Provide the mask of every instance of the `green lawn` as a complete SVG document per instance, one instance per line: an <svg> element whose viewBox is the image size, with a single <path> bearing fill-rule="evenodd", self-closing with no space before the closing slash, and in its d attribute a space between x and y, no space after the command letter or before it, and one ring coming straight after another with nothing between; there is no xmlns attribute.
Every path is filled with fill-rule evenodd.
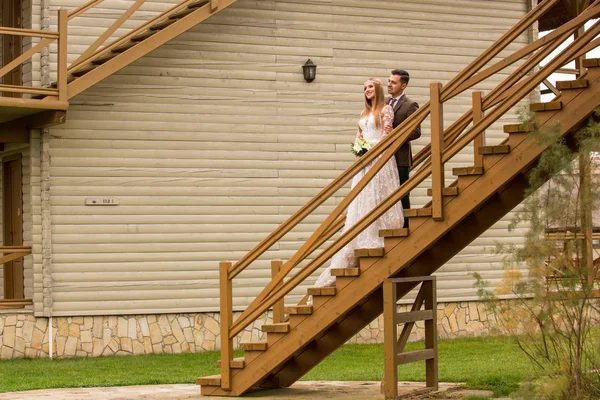
<svg viewBox="0 0 600 400"><path fill-rule="evenodd" d="M0 361L0 392L5 392L47 388L138 385L145 384L192 383L196 377L217 374L216 362L220 356L217 352L196 354L158 355L127 357L112 357L48 360L31 360L27 359ZM439 380L445 382L465 382L469 387L494 390L496 396L506 395L515 389L523 376L531 372L530 364L514 343L506 338L469 338L471 339L439 340ZM302 380L357 380L374 381L381 380L383 372L383 345L346 345L335 352L305 376ZM424 381L424 361L399 367L399 380L414 381ZM423 343L412 343L406 350L418 349Z"/></svg>

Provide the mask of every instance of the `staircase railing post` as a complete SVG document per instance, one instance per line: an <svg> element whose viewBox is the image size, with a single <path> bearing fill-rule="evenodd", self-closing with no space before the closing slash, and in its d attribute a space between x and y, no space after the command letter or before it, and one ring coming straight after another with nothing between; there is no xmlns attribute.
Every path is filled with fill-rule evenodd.
<svg viewBox="0 0 600 400"><path fill-rule="evenodd" d="M472 95L473 111L473 124L474 126L482 120L484 116L483 109L483 93L480 91L473 91ZM473 142L474 158L474 167L483 167L483 154L479 154L479 148L485 146L485 131L482 131L481 134L476 137Z"/></svg>
<svg viewBox="0 0 600 400"><path fill-rule="evenodd" d="M68 13L66 9L60 8L58 15L58 30L59 34L58 43L57 87L58 91L58 101L68 101L67 88L67 46L68 26L67 28L68 20Z"/></svg>
<svg viewBox="0 0 600 400"><path fill-rule="evenodd" d="M443 220L443 192L445 185L444 170L444 166L442 162L442 153L444 149L443 128L443 105L440 98L442 84L438 82L431 82L430 87L431 127L431 159L432 181L432 216L434 220Z"/></svg>
<svg viewBox="0 0 600 400"><path fill-rule="evenodd" d="M425 310L432 310L433 318L425 321L425 349L433 349L434 357L426 360L426 386L434 390L438 390L438 368L437 323L437 303L436 280L433 276L431 280L425 281L423 283L425 291Z"/></svg>
<svg viewBox="0 0 600 400"><path fill-rule="evenodd" d="M282 323L284 319L284 298L282 298L273 305L273 323ZM271 260L271 270L272 280L278 274L283 264L282 260ZM278 284L280 285L275 286L273 290L277 289L282 284Z"/></svg>
<svg viewBox="0 0 600 400"><path fill-rule="evenodd" d="M398 351L397 348L397 321L396 317L397 311L396 298L396 283L389 279L385 279L383 286L383 303L384 308L383 312L384 320L384 384L383 390L385 399L395 399L398 393L397 384L397 366L396 359Z"/></svg>
<svg viewBox="0 0 600 400"><path fill-rule="evenodd" d="M231 362L233 358L233 340L229 338L229 333L233 322L232 299L232 282L228 277L229 271L232 265L230 261L222 261L220 264L220 324L221 350L221 388L224 390L231 390Z"/></svg>

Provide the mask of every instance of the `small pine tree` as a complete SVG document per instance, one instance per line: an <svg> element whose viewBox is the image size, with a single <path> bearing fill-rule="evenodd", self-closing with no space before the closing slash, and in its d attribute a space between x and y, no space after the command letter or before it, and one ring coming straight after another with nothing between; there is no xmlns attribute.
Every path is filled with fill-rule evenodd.
<svg viewBox="0 0 600 400"><path fill-rule="evenodd" d="M568 143L560 138L558 129L531 132L539 144L550 144L536 166L530 171L528 196L511 222L510 229L524 223L529 227L522 246L500 245L496 249L505 255L503 280L493 291L479 274L475 275L479 295L496 315L499 329L504 333L513 336L519 346L534 364L537 375L530 384L523 386L523 398L552 399L575 399L600 398L600 327L600 293L595 279L599 280L600 254L593 244L592 229L600 225L600 158L599 154L600 124L595 118L573 136L573 141ZM521 112L522 123L531 123L534 116L527 112ZM596 110L595 117L600 117L600 110Z"/></svg>

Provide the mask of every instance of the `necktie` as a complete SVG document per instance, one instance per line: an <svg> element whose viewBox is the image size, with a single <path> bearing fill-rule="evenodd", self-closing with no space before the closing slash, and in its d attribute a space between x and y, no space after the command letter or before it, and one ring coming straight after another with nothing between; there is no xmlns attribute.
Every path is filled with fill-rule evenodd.
<svg viewBox="0 0 600 400"><path fill-rule="evenodd" d="M389 104L393 109L395 105L395 99L393 98L391 98L389 102Z"/></svg>

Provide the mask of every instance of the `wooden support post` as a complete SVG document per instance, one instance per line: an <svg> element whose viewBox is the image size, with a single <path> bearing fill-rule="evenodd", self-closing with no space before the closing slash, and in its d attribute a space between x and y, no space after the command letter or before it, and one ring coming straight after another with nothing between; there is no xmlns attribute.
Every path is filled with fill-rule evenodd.
<svg viewBox="0 0 600 400"><path fill-rule="evenodd" d="M444 166L442 162L442 153L444 149L443 130L443 105L440 99L440 94L442 86L440 82L432 82L430 86L431 131L431 159L432 181L432 215L433 219L439 221L443 220L443 190L445 185L444 170Z"/></svg>
<svg viewBox="0 0 600 400"><path fill-rule="evenodd" d="M483 119L484 115L482 107L483 95L482 91L475 91L472 93L473 113L473 127L477 124ZM473 142L474 152L474 167L483 167L483 155L479 153L479 148L485 146L485 131L482 131L481 134L476 137Z"/></svg>
<svg viewBox="0 0 600 400"><path fill-rule="evenodd" d="M66 9L62 8L59 10L58 21L59 34L58 45L58 74L57 78L58 98L59 101L68 101L67 84L67 46L68 26L67 28L68 20L68 14Z"/></svg>
<svg viewBox="0 0 600 400"><path fill-rule="evenodd" d="M280 323L284 322L284 298L282 298L273 305L273 323ZM273 280L280 270L283 264L282 260L271 260L271 272L272 278ZM281 286L281 282L280 284L274 287L274 290Z"/></svg>
<svg viewBox="0 0 600 400"><path fill-rule="evenodd" d="M586 68L583 65L583 61L585 60L586 56L584 53L581 57L577 57L575 60L575 68L577 72L575 75L576 75L576 79L578 79L586 72ZM585 33L585 26L580 26L574 33L574 40L576 40Z"/></svg>
<svg viewBox="0 0 600 400"><path fill-rule="evenodd" d="M425 348L433 350L434 357L426 360L426 386L434 390L438 391L438 360L437 337L437 305L436 284L436 280L434 279L428 281L424 281L422 284L425 290L425 309L433 311L433 319L425 321Z"/></svg>
<svg viewBox="0 0 600 400"><path fill-rule="evenodd" d="M432 276L424 276L420 277L393 278L385 280L383 285L384 329L384 379L381 388L386 399L396 399L397 393L397 365L426 360L426 385L428 389L438 390L438 358L437 335L437 309L436 278ZM421 282L421 286L411 310L407 312L397 313L397 284L408 284ZM425 349L408 352L402 352L414 323L420 320L425 321ZM397 329L397 324L404 324L404 329L398 341L396 341ZM419 310L424 302L425 310Z"/></svg>
<svg viewBox="0 0 600 400"><path fill-rule="evenodd" d="M224 390L231 390L231 362L233 359L233 342L229 337L229 333L233 322L232 299L232 282L228 277L229 271L232 265L230 261L222 261L219 266L220 274L220 326L221 348L221 388Z"/></svg>
<svg viewBox="0 0 600 400"><path fill-rule="evenodd" d="M579 155L579 178L580 184L579 199L579 208L581 211L581 224L583 236L582 247L582 260L587 276L587 281L589 285L593 285L596 275L593 259L594 252L593 243L593 211L592 188L591 157L589 153L581 152Z"/></svg>
<svg viewBox="0 0 600 400"><path fill-rule="evenodd" d="M386 279L383 285L383 298L384 308L383 312L384 318L384 381L383 388L385 399L396 399L398 394L397 383L397 328L396 317L397 311L396 298L396 284L390 279Z"/></svg>

